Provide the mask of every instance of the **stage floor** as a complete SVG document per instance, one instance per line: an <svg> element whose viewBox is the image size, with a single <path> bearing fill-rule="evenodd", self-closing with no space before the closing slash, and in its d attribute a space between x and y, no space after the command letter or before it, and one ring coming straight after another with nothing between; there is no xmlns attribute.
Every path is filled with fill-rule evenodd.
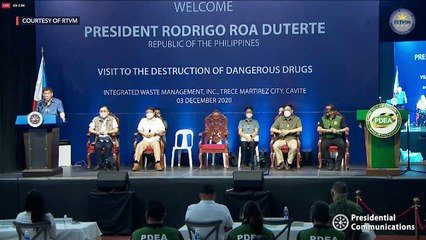
<svg viewBox="0 0 426 240"><path fill-rule="evenodd" d="M228 170L219 165L217 166L213 166L205 167L201 169L197 167L190 168L188 167L172 167L168 166L164 171L160 172L153 170L143 170L135 172L131 171L131 166L121 166L120 171L128 171L130 179L159 178L166 178L187 179L198 178L217 179L215 178L223 179L232 178L233 171L250 171L250 167L243 167L239 168L235 167L230 167ZM366 176L365 166L358 166L354 165L347 171L330 171L325 168L319 169L315 166L306 166L298 170L294 168L288 171L280 170L270 170L269 174L265 174L265 178L269 178L273 179L280 178L354 178L354 177L395 179L402 178L426 178L426 174L412 171L406 173L400 176L392 176L374 177ZM97 179L97 171L93 171L87 170L85 166L72 166L70 167L63 167L63 174L44 178L36 178L39 179ZM22 178L22 172L18 171L16 172L0 173L0 179L5 179L14 180ZM426 172L426 164L412 164L411 169L413 170ZM407 168L405 164L400 166L401 172ZM262 170L266 173L268 172L264 169L257 168L256 170Z"/></svg>

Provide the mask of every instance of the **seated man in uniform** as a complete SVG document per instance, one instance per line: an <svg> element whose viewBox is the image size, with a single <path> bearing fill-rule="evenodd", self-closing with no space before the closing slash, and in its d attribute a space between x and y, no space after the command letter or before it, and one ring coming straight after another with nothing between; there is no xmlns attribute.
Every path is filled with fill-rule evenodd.
<svg viewBox="0 0 426 240"><path fill-rule="evenodd" d="M330 204L330 208L331 216L333 217L339 214L343 214L351 220L351 215L355 215L359 216L364 214L362 207L356 203L352 201L347 199L348 192L346 183L338 181L334 183L331 190L331 195L334 202ZM359 231L354 231L349 228L345 230L346 239L355 240L359 239L361 232Z"/></svg>
<svg viewBox="0 0 426 240"><path fill-rule="evenodd" d="M143 137L142 141L138 143L136 149L134 157L134 165L131 171L136 171L140 170L140 166L139 162L145 149L149 146L153 149L155 160L155 168L158 172L163 170L160 163L161 155L160 140L160 136L164 133L165 129L164 125L161 119L155 117L153 108L148 107L146 110L146 117L141 119L138 126L138 131Z"/></svg>
<svg viewBox="0 0 426 240"><path fill-rule="evenodd" d="M284 111L283 116L278 117L273 124L270 130L272 132L278 134L278 139L273 145L274 152L276 156L277 166L278 170L284 169L289 170L290 168L289 164L292 164L294 158L296 154L297 144L296 135L302 131L302 126L300 118L294 115L293 106L291 105L284 105ZM284 162L284 158L281 149L284 145L288 146L289 150L287 158L287 163Z"/></svg>
<svg viewBox="0 0 426 240"><path fill-rule="evenodd" d="M215 202L216 194L213 185L209 184L204 184L199 195L200 201L199 203L188 206L185 216L185 221L197 222L201 222L216 221L221 220L222 222L219 228L219 239L224 239L225 233L231 230L233 225L233 221L229 209L225 205L219 204ZM204 238L211 229L201 229L200 232L203 240L205 240ZM213 236L211 235L208 240L212 240Z"/></svg>
<svg viewBox="0 0 426 240"><path fill-rule="evenodd" d="M325 107L324 114L318 123L317 131L323 135L323 139L321 143L321 149L322 155L324 160L328 161L329 166L328 169L331 170L340 170L342 160L345 155L346 144L341 134L349 130L349 129L344 117L338 115L333 104L327 104ZM331 157L328 148L332 145L337 146L338 150L338 155L335 161Z"/></svg>
<svg viewBox="0 0 426 240"><path fill-rule="evenodd" d="M63 106L62 101L58 99L53 97L53 89L50 87L45 87L43 90L43 99L37 102L36 109L36 111L42 113L40 114L49 115L59 115L59 116L62 120L64 123L66 121L65 116L65 114Z"/></svg>
<svg viewBox="0 0 426 240"><path fill-rule="evenodd" d="M316 201L311 207L310 215L311 219L314 225L313 228L308 229L300 231L297 236L297 240L318 240L323 239L340 240L344 240L345 236L343 232L338 231L328 224L331 219L330 216L330 209L327 203L320 201Z"/></svg>
<svg viewBox="0 0 426 240"><path fill-rule="evenodd" d="M168 240L183 240L181 233L175 228L163 226L163 222L165 215L165 208L162 202L158 201L150 201L147 206L147 209L145 214L147 226L136 230L132 233L131 240L151 240L155 239Z"/></svg>
<svg viewBox="0 0 426 240"><path fill-rule="evenodd" d="M95 152L95 156L97 160L97 163L94 169L96 171L103 168L112 169L114 165L111 152L113 145L111 134L114 134L118 132L118 124L115 118L109 115L109 111L106 106L102 106L99 110L99 116L95 117L89 125L89 132L95 135L95 146L94 144ZM104 147L104 153L102 156L102 150Z"/></svg>

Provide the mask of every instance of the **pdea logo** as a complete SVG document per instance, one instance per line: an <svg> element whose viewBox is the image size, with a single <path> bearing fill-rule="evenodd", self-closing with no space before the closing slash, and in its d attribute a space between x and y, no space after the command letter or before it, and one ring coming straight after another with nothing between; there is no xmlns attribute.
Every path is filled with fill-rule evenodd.
<svg viewBox="0 0 426 240"><path fill-rule="evenodd" d="M410 11L406 9L401 8L396 10L395 10L390 17L390 18L389 22L390 26L394 32L400 35L405 35L409 33L414 29L416 21L415 20L414 14Z"/></svg>
<svg viewBox="0 0 426 240"><path fill-rule="evenodd" d="M394 106L385 103L381 103L374 106L367 112L366 119L366 126L369 132L374 136L380 138L388 138L396 134L400 130L402 123L402 118L400 113Z"/></svg>
<svg viewBox="0 0 426 240"><path fill-rule="evenodd" d="M373 127L378 128L386 128L390 126L396 121L396 117L395 114L391 113L381 113L380 115L373 117L371 124Z"/></svg>

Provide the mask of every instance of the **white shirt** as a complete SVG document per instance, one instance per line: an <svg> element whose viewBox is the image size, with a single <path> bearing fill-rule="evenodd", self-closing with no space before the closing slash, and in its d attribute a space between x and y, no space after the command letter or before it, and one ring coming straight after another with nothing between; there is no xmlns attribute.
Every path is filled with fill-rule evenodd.
<svg viewBox="0 0 426 240"><path fill-rule="evenodd" d="M53 239L57 236L56 225L55 221L51 213L46 213L44 217L44 220L46 220L50 222L51 223L50 230L49 235L50 233L50 238L48 239ZM32 223L31 216L31 212L27 212L25 211L18 214L15 221L21 223ZM30 235L32 236L36 233L33 231L29 231ZM36 239L41 239L44 237L41 235Z"/></svg>
<svg viewBox="0 0 426 240"><path fill-rule="evenodd" d="M146 118L142 118L138 125L138 126L137 130L146 133L158 133L166 131L163 123L161 119L154 117L150 119ZM160 140L160 136L154 136L149 138L145 137L144 137L142 141L151 142L159 141Z"/></svg>
<svg viewBox="0 0 426 240"><path fill-rule="evenodd" d="M426 110L426 101L420 100L417 102L417 108L420 110Z"/></svg>
<svg viewBox="0 0 426 240"><path fill-rule="evenodd" d="M224 227L232 228L233 222L231 215L227 207L224 205L216 203L212 200L201 200L199 203L190 205L186 211L185 220L189 221L200 222L204 222L221 220L222 222L219 228L219 240L224 239L225 235ZM203 240L205 235L212 229L200 229L201 235ZM214 239L214 235L210 235L209 239Z"/></svg>

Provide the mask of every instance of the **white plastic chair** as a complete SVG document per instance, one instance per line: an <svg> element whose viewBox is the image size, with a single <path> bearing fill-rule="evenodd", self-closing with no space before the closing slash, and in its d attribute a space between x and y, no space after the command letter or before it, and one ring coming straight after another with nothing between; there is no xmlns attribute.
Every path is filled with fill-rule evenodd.
<svg viewBox="0 0 426 240"><path fill-rule="evenodd" d="M172 149L171 167L175 166L174 165L174 158L175 150L178 150L178 165L180 168L181 160L181 151L183 150L187 150L188 152L189 160L189 164L191 168L193 167L192 162L192 156L193 136L193 131L189 129L181 129L176 132L175 137L175 143L173 148ZM180 146L178 145L178 141L179 135L182 135L182 140ZM190 137L190 146L188 143L188 134Z"/></svg>
<svg viewBox="0 0 426 240"><path fill-rule="evenodd" d="M258 143L257 144L255 149L256 159L255 157L254 161L259 161L259 151L258 147L259 139L259 135L258 135L256 136L255 136L253 140ZM238 168L240 168L241 164L241 146L239 146L238 163ZM244 139L240 138L240 142L241 141Z"/></svg>

